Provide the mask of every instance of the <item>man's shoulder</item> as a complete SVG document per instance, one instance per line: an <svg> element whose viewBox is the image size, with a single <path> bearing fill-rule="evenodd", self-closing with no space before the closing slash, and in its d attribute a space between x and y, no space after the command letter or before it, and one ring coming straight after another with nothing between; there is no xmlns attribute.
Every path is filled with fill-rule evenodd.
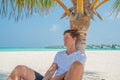
<svg viewBox="0 0 120 80"><path fill-rule="evenodd" d="M81 52L82 51L77 50L79 51L76 51L76 55L85 56L86 58L86 54Z"/></svg>
<svg viewBox="0 0 120 80"><path fill-rule="evenodd" d="M56 53L58 54L62 54L66 52L65 50L64 51L60 51Z"/></svg>
<svg viewBox="0 0 120 80"><path fill-rule="evenodd" d="M56 55L56 58L58 56L62 56L65 52L66 51L58 51Z"/></svg>

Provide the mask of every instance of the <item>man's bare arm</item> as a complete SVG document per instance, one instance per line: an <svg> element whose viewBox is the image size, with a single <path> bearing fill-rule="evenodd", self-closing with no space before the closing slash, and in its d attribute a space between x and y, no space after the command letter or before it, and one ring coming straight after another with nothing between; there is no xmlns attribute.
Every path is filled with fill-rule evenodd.
<svg viewBox="0 0 120 80"><path fill-rule="evenodd" d="M50 80L54 74L58 67L57 64L53 63L50 67L45 74L45 75L43 79L44 80Z"/></svg>
<svg viewBox="0 0 120 80"><path fill-rule="evenodd" d="M52 80L63 80L66 75L67 72L64 73L58 76L54 76L56 77L49 79Z"/></svg>

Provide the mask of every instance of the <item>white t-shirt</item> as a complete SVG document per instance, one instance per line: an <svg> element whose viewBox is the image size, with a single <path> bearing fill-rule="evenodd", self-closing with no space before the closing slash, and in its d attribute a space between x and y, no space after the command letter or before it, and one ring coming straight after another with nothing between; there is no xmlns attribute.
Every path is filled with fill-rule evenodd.
<svg viewBox="0 0 120 80"><path fill-rule="evenodd" d="M55 74L55 76L61 75L62 74L68 71L70 67L72 64L73 63L76 61L77 61L84 65L86 61L86 55L83 53L79 51L73 52L72 54L68 55L67 55L66 51L60 51L62 52L58 52L55 57L54 60L54 64L55 62L58 66L58 68Z"/></svg>

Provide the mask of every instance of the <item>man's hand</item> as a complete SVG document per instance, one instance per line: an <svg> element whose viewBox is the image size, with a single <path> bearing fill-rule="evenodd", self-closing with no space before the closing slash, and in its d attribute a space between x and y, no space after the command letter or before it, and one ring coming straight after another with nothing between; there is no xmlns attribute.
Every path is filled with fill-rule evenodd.
<svg viewBox="0 0 120 80"><path fill-rule="evenodd" d="M45 74L45 75L43 79L44 80L50 80L54 74L57 68L57 64L53 63L50 67Z"/></svg>

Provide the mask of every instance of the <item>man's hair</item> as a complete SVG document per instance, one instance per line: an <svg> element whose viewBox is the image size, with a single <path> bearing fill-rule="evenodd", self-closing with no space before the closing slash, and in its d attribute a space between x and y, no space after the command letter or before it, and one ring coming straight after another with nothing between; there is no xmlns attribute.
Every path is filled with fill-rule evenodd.
<svg viewBox="0 0 120 80"><path fill-rule="evenodd" d="M68 34L69 32L73 39L74 38L76 37L78 40L79 35L78 30L74 30L70 29L71 30L67 30L64 32L64 36L67 32Z"/></svg>

